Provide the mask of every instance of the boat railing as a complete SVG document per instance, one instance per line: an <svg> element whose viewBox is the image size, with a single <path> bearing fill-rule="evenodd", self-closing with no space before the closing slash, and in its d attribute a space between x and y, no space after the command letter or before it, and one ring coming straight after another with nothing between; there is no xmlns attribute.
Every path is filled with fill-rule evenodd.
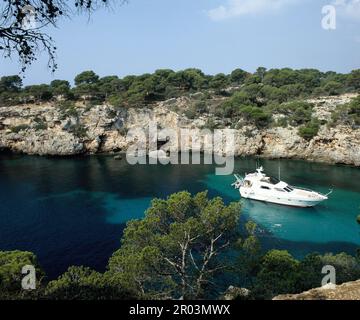
<svg viewBox="0 0 360 320"><path fill-rule="evenodd" d="M311 192L313 192L315 191L308 188L296 186L293 186L289 185L290 187L294 189L298 189Z"/></svg>
<svg viewBox="0 0 360 320"><path fill-rule="evenodd" d="M293 186L289 186L294 189L298 189L310 192L314 192L319 194L323 196L327 196L333 192L332 188L331 190L330 188L330 192L326 194L324 194L320 192L315 191L304 187Z"/></svg>

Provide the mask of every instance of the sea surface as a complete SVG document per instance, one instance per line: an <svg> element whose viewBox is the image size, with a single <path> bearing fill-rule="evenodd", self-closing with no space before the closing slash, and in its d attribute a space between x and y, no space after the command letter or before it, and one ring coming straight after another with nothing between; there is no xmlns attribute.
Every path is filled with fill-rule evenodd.
<svg viewBox="0 0 360 320"><path fill-rule="evenodd" d="M114 251L119 248L123 230L128 220L142 218L153 197L165 197L174 192L185 190L195 193L199 191L209 190L209 196L222 196L227 203L240 200L239 192L231 187L234 176L216 176L214 165L143 165L131 166L124 160L119 161L110 156L100 156L65 158L52 158L20 155L0 154L0 250L25 250L34 252L49 278L53 279L63 272L71 265L86 265L100 271L105 270L109 258ZM276 248L289 250L294 256L300 258L311 252L346 252L354 254L360 246L360 227L355 220L360 211L360 169L346 166L335 166L298 161L282 160L266 160L260 159L260 163L270 175L278 176L279 162L281 167L281 179L291 184L311 188L326 194L330 188L334 190L328 201L313 208L294 208L258 202L250 200L243 200L242 219L255 221L258 225L257 233L261 240L264 249ZM236 159L235 171L241 174L254 171L258 159Z"/></svg>

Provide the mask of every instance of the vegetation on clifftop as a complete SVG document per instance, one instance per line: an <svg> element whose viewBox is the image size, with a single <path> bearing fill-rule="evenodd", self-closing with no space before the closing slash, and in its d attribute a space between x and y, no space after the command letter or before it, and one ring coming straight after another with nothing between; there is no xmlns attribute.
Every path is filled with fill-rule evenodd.
<svg viewBox="0 0 360 320"><path fill-rule="evenodd" d="M226 127L238 129L247 125L260 128L296 126L300 136L309 141L318 134L321 125L335 126L341 124L356 128L360 127L360 97L355 98L351 102L337 106L331 113L331 119L318 121L314 111L315 105L305 100L321 95L337 95L345 93L357 93L360 89L360 70L355 70L348 74L329 72L324 73L314 69L293 70L288 68L267 70L259 67L256 72L252 74L240 69L235 70L229 74L206 75L199 69L188 69L176 72L168 69L157 70L152 74L134 75L121 78L114 76L99 77L94 71L84 71L75 77L73 88L67 80L55 80L48 84L33 85L23 87L20 76L5 76L0 79L0 106L50 102L61 111L62 120L73 117L80 123L69 130L79 137L86 137L86 130L79 121L79 106L86 106L85 110L106 103L118 108L150 108L158 102L166 101L170 109L184 115L190 119L197 119L202 116L206 116L206 122L203 127L211 129ZM47 124L43 121L38 121L35 130L46 130ZM173 98L184 97L184 103L176 104ZM27 128L19 126L10 129L14 132L18 132Z"/></svg>

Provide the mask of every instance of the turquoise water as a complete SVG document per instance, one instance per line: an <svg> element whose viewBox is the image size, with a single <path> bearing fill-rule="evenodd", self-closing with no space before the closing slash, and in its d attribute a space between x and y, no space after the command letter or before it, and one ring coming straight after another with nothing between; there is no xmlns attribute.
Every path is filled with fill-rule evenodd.
<svg viewBox="0 0 360 320"><path fill-rule="evenodd" d="M229 185L235 180L232 176L215 176L215 167L207 165L167 165L130 166L124 161L118 161L106 156L70 158L50 158L1 154L0 159L0 250L27 250L35 252L50 278L56 277L70 265L86 265L101 271L105 268L108 258L119 247L123 230L128 220L142 217L153 197L164 197L174 192L188 190L193 193L207 189L211 196L222 196L226 202L240 200L239 193ZM360 245L360 227L356 222L356 217L360 212L360 169L343 166L333 166L295 161L281 160L282 179L293 185L308 187L325 193L331 188L335 189L329 200L314 208L307 209L287 207L247 200L242 201L243 206L242 215L244 220L251 219L258 223L258 235L261 239L264 249L275 248L287 249L298 257L310 252L338 252L345 251L353 254ZM253 171L256 165L255 159L237 159L236 164L236 171L242 174ZM267 173L277 175L279 161L260 160Z"/></svg>

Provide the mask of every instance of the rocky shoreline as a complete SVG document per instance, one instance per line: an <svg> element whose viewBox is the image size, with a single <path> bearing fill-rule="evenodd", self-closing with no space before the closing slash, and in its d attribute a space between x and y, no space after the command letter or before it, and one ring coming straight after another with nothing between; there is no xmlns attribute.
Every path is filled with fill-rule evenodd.
<svg viewBox="0 0 360 320"><path fill-rule="evenodd" d="M126 140L126 134L129 129L136 128L145 128L151 120L156 122L163 128L170 128L176 130L180 128L193 129L202 129L210 116L205 114L195 119L190 119L178 110L187 103L187 96L158 103L150 108L124 109L106 105L87 107L81 102L77 103L76 114L67 114L52 103L22 105L7 107L0 107L0 149L34 155L71 156L70 155L107 153L112 154L126 151L130 144ZM344 125L333 127L322 125L317 135L309 141L302 138L298 135L298 129L290 126L261 129L249 125L236 130L235 137L235 156L257 156L271 158L279 158L298 159L335 164L342 164L360 166L360 128L354 128ZM347 103L356 95L351 94L341 96L317 98L309 101L315 104L314 113L319 120L331 120L331 113L337 105ZM170 150L176 147L170 140L163 148ZM214 146L214 153L222 153L221 149Z"/></svg>
<svg viewBox="0 0 360 320"><path fill-rule="evenodd" d="M360 280L356 281L348 282L338 286L330 284L320 288L311 289L311 290L298 294L279 295L279 296L273 298L273 300L360 300Z"/></svg>

